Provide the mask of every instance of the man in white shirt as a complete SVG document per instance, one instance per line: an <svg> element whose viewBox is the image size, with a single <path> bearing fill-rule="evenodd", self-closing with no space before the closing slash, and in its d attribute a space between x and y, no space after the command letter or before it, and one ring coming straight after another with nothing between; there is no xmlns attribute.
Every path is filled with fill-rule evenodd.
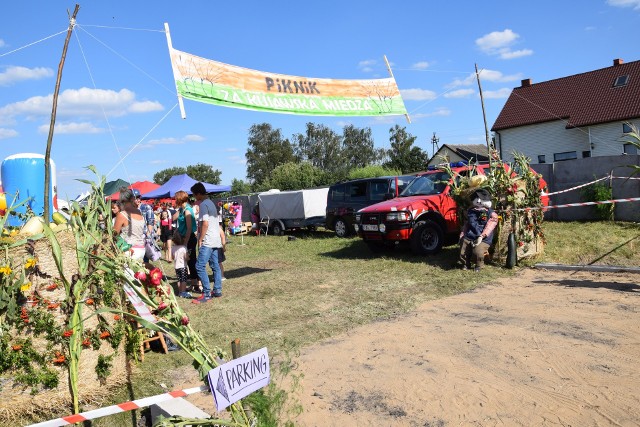
<svg viewBox="0 0 640 427"><path fill-rule="evenodd" d="M221 271L219 265L219 253L222 247L217 209L211 200L207 197L205 188L203 184L199 182L191 186L191 191L198 202L200 202L199 206L198 249L198 253L196 265L196 269L203 288L203 294L199 298L192 301L194 303L204 303L211 299L211 297L222 297L222 288ZM211 290L209 279L206 268L208 262L213 272L214 280L213 293Z"/></svg>

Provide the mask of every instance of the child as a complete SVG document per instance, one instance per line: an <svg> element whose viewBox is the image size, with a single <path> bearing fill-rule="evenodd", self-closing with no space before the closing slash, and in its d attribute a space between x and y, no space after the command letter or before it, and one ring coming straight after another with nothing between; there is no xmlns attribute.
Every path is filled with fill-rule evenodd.
<svg viewBox="0 0 640 427"><path fill-rule="evenodd" d="M471 268L472 257L476 265L474 271L479 272L484 265L484 257L492 242L493 236L493 232L498 222L498 216L496 212L491 209L491 198L489 192L484 189L478 189L471 194L472 207L467 211L467 219L460 234L460 260L463 264L463 271Z"/></svg>
<svg viewBox="0 0 640 427"><path fill-rule="evenodd" d="M184 298L192 298L192 295L186 291L188 274L187 271L187 264L189 258L187 248L186 248L183 236L182 237L176 229L173 235L172 240L173 244L172 251L172 257L174 261L174 266L178 283L178 289L179 293L178 296Z"/></svg>

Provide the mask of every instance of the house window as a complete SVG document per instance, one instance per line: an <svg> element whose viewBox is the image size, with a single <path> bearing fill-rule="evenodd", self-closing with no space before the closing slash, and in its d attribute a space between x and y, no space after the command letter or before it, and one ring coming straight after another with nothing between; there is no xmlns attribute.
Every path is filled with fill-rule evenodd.
<svg viewBox="0 0 640 427"><path fill-rule="evenodd" d="M632 128L631 128L630 124L626 123L623 123L623 133L630 133L632 132Z"/></svg>
<svg viewBox="0 0 640 427"><path fill-rule="evenodd" d="M563 161L568 160L577 159L577 155L576 151L572 151L570 152L554 153L554 161Z"/></svg>
<svg viewBox="0 0 640 427"><path fill-rule="evenodd" d="M539 162L541 164L546 163L546 156L544 155L538 155L538 164Z"/></svg>
<svg viewBox="0 0 640 427"><path fill-rule="evenodd" d="M582 151L582 156L583 158L587 158L591 157L591 151L587 151L589 150L585 151Z"/></svg>
<svg viewBox="0 0 640 427"><path fill-rule="evenodd" d="M638 154L638 149L635 145L628 143L623 145L623 153L628 154L634 154L634 155Z"/></svg>
<svg viewBox="0 0 640 427"><path fill-rule="evenodd" d="M618 87L627 85L627 84L629 80L629 75L623 75L625 76L620 76L616 78L614 82L613 87Z"/></svg>

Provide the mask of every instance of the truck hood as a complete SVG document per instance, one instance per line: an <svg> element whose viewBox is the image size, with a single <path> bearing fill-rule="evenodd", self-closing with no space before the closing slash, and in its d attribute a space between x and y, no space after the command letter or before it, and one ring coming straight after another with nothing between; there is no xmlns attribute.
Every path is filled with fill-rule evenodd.
<svg viewBox="0 0 640 427"><path fill-rule="evenodd" d="M399 197L374 204L357 211L360 213L378 213L398 211L410 211L423 210L426 208L439 206L441 202L442 194L437 194L428 196L422 195L406 197Z"/></svg>

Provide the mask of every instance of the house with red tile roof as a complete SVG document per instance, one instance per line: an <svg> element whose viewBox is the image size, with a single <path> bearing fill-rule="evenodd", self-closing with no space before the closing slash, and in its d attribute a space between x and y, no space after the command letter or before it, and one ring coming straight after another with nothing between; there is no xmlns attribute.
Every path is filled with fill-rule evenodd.
<svg viewBox="0 0 640 427"><path fill-rule="evenodd" d="M626 63L621 59L614 59L613 66L535 84L530 79L522 80L520 87L514 88L491 129L494 133L496 148L504 160L512 161L514 152L521 153L530 158L532 163L547 163L589 157L628 154L638 154L634 146L623 141L625 133L630 131L629 123L640 128L640 61Z"/></svg>
<svg viewBox="0 0 640 427"><path fill-rule="evenodd" d="M461 145L447 144L443 144L433 155L427 164L427 166L435 166L442 163L446 163L462 161L477 163L486 162L489 160L487 146L484 144L465 144Z"/></svg>

